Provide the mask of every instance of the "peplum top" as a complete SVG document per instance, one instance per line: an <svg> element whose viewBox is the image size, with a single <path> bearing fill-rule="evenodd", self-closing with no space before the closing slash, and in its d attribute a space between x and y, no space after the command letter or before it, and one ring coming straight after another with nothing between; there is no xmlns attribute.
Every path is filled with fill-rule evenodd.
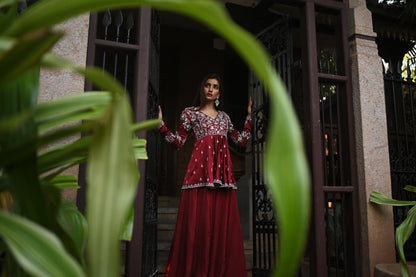
<svg viewBox="0 0 416 277"><path fill-rule="evenodd" d="M209 116L200 111L195 107L188 107L182 111L180 118L180 123L176 132L172 133L162 120L159 131L163 138L175 148L179 150L185 142L188 135L192 133L195 139L194 146L182 187L182 189L189 189L201 187L218 188L229 188L236 189L236 182L234 176L227 138L229 137L237 144L242 147L245 147L250 136L251 128L251 119L248 115L242 132L236 130L227 114L220 110L215 118Z"/></svg>

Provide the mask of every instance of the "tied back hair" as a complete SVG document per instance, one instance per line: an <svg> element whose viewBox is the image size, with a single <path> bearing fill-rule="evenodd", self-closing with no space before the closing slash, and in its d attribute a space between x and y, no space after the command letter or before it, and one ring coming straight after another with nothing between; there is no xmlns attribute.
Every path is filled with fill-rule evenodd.
<svg viewBox="0 0 416 277"><path fill-rule="evenodd" d="M205 85L208 79L215 79L218 81L219 85L219 101L220 103L218 107L215 104L214 106L217 111L221 108L222 108L223 100L223 96L222 98L223 92L223 83L221 78L218 74L214 73L210 73L205 76L202 81L200 85L199 90L195 97L193 105L195 107L199 107L198 110L204 105L205 105L206 99L205 95L204 90Z"/></svg>

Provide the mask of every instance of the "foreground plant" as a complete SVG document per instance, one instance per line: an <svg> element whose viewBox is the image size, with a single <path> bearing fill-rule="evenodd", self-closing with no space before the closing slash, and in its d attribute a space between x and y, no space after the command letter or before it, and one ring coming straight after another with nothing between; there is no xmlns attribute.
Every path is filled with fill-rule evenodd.
<svg viewBox="0 0 416 277"><path fill-rule="evenodd" d="M119 236L133 202L138 178L134 145L142 149L140 157L145 157L143 141L132 142L133 132L157 125L157 121L132 126L132 113L127 94L118 83L102 71L92 68L80 68L67 61L47 53L63 34L52 30L54 25L83 13L108 9L147 6L183 14L201 22L225 38L243 58L262 82L269 93L272 109L270 129L265 157L265 172L279 222L279 252L275 276L291 276L295 274L304 250L309 219L310 193L308 170L297 120L284 86L271 64L267 55L255 38L231 21L221 4L214 1L164 0L73 0L69 1L55 0L38 1L18 18L14 18L17 0L0 0L0 61L0 145L1 189L11 191L14 203L12 213L0 212L0 236L4 239L6 258L2 263L10 276L15 268L21 277L25 273L35 276L115 276L119 274L120 261L118 243ZM36 104L39 66L57 69L70 69L83 75L108 93L87 93L77 96L79 101L69 98L58 104L51 104L52 112ZM82 216L59 198L59 184L68 183L68 179L60 177L62 170L88 160L87 179L87 224L81 220ZM49 151L41 155L37 155L38 148L54 140L87 130L92 136L82 138L75 142ZM60 103L67 113L54 118ZM78 122L68 128L61 123L74 120ZM87 262L82 259L86 237ZM79 106L87 98L89 103ZM206 17L206 11L210 11L210 18ZM49 241L53 242L53 248L48 245ZM89 120L85 124L78 120ZM18 231L14 234L11 226Z"/></svg>
<svg viewBox="0 0 416 277"><path fill-rule="evenodd" d="M413 206L408 212L405 220L396 228L395 237L395 241L397 250L399 255L401 270L403 277L409 277L411 276L406 260L404 252L404 245L414 231L416 223L416 201L404 201L392 199L385 196L377 192L373 191L370 196L370 202L382 205L397 206ZM411 192L416 192L416 187L407 185L404 189Z"/></svg>

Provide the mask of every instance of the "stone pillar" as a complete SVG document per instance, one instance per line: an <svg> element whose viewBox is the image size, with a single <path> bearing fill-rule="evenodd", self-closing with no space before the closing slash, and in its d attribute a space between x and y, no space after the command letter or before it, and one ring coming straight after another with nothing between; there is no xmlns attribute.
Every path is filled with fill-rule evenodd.
<svg viewBox="0 0 416 277"><path fill-rule="evenodd" d="M395 254L393 212L391 207L380 206L369 203L370 192L375 191L391 197L391 188L388 143L384 91L384 85L382 73L381 59L378 55L377 46L375 42L376 35L373 31L371 12L367 9L365 0L349 0L349 14L348 31L352 80L352 85L356 147L359 201L361 216L361 243L362 265L361 276L374 276L374 266L379 263L388 263L395 262Z"/></svg>
<svg viewBox="0 0 416 277"><path fill-rule="evenodd" d="M54 53L81 66L85 66L86 61L89 21L89 13L70 20L59 25L56 29L64 31L65 35L55 46L53 50ZM38 101L40 102L44 102L64 97L70 95L84 92L84 77L68 71L55 71L42 69L40 73L40 85ZM76 198L76 190L70 189L63 189L63 198L71 200L75 202ZM78 165L66 171L65 174L78 176ZM79 138L75 136L70 139L61 142L63 143L68 143ZM52 145L49 147L56 146L57 145Z"/></svg>

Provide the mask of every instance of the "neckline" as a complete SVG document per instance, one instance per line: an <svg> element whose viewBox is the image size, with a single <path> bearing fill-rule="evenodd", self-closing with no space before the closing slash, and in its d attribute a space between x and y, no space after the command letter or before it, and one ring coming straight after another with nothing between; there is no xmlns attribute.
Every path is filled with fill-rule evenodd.
<svg viewBox="0 0 416 277"><path fill-rule="evenodd" d="M217 113L215 117L212 117L205 113L199 110L196 111L202 114L210 119L215 120L217 119L220 113L218 110Z"/></svg>

